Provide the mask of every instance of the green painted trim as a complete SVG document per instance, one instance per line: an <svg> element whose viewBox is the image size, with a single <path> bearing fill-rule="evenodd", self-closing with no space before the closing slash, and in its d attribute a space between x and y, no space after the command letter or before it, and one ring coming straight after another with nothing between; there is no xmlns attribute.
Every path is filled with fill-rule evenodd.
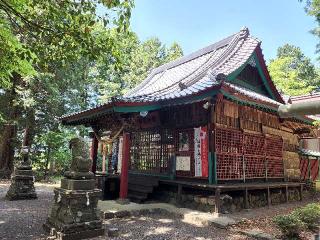
<svg viewBox="0 0 320 240"><path fill-rule="evenodd" d="M175 99L173 103L171 104L167 103L151 105L131 106L113 107L113 110L116 112L122 112L126 113L135 112L148 111L157 110L167 106L182 104L191 103L195 101L203 100L204 99L211 96L214 96L220 91L215 89L216 90L212 90L205 93L197 96L193 96L187 99L181 98L183 99Z"/></svg>
<svg viewBox="0 0 320 240"><path fill-rule="evenodd" d="M170 179L171 177L171 175L161 174L146 173L142 172L136 172L131 170L131 171L128 172L131 174L139 175L150 176L159 177L165 179Z"/></svg>
<svg viewBox="0 0 320 240"><path fill-rule="evenodd" d="M223 90L221 90L221 93L226 97L240 104L245 105L261 108L271 110L274 112L277 112L278 109L275 107L268 106L263 104L260 104L253 102L240 99L228 93Z"/></svg>
<svg viewBox="0 0 320 240"><path fill-rule="evenodd" d="M266 78L260 65L259 61L255 52L247 59L247 61L246 62L233 72L227 76L227 79L231 82L236 82L237 80L237 78L236 78L240 73L246 66L251 58L252 57L254 58L257 68L261 78L268 92L271 96L273 100L277 100L276 99L270 87Z"/></svg>
<svg viewBox="0 0 320 240"><path fill-rule="evenodd" d="M272 99L277 101L277 100L274 94L269 85L265 75L264 74L260 64L257 56L255 52L253 53L253 57L255 61L258 71L262 79L267 90L272 97Z"/></svg>
<svg viewBox="0 0 320 240"><path fill-rule="evenodd" d="M213 154L212 162L213 160L213 178L212 180L213 184L217 184L218 181L217 176L217 155L215 151Z"/></svg>
<svg viewBox="0 0 320 240"><path fill-rule="evenodd" d="M126 113L135 112L148 111L157 110L161 108L161 105L157 104L155 105L151 105L133 106L127 106L113 107L114 112L119 112Z"/></svg>
<svg viewBox="0 0 320 240"><path fill-rule="evenodd" d="M231 82L235 80L236 78L244 68L245 68L249 61L252 55L246 60L246 62L237 69L231 73L227 76L227 80L229 80Z"/></svg>
<svg viewBox="0 0 320 240"><path fill-rule="evenodd" d="M244 82L244 81L237 78L236 79L235 81L237 82L238 86L239 85L246 88L259 93L259 94L264 95L262 91L259 89L251 85L246 82Z"/></svg>

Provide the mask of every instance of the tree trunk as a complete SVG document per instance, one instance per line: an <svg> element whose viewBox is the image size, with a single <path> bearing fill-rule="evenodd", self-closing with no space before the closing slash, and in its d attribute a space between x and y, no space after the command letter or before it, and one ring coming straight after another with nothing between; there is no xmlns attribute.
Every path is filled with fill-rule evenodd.
<svg viewBox="0 0 320 240"><path fill-rule="evenodd" d="M34 129L35 131L35 112L33 108L31 107L27 110L26 117L26 121L24 138L23 140L22 147L27 147L29 150L30 153L31 146L32 145L35 134ZM29 153L27 154L25 154L24 157L23 161L25 161L25 162L29 160Z"/></svg>
<svg viewBox="0 0 320 240"><path fill-rule="evenodd" d="M8 107L9 111L7 117L8 121L3 130L2 137L0 144L0 178L9 178L13 170L14 155L15 145L16 145L17 129L16 122L18 114L18 106L14 103L17 98L16 86L21 80L21 76L17 74L13 74L12 81L12 85L7 97L8 103Z"/></svg>

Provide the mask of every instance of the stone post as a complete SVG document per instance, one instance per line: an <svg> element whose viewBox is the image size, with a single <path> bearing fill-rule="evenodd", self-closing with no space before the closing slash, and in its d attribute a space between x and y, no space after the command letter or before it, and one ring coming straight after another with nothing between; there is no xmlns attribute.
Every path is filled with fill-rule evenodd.
<svg viewBox="0 0 320 240"><path fill-rule="evenodd" d="M81 138L75 138L70 141L70 145L72 154L72 159L70 171L66 172L63 179L61 181L61 188L54 188L54 201L47 220L43 228L50 233L50 235L56 239L64 240L92 238L103 235L105 231L102 222L101 216L97 206L101 194L101 190L95 188L95 182L94 175L91 171L92 163L89 156L88 147L84 140Z"/></svg>
<svg viewBox="0 0 320 240"><path fill-rule="evenodd" d="M27 146L23 146L22 149L21 153L22 157L22 161L15 167L13 175L11 177L11 184L8 191L5 197L9 200L35 199L37 198L37 197L34 186L34 177L32 169L31 163L28 158L29 154L29 149Z"/></svg>

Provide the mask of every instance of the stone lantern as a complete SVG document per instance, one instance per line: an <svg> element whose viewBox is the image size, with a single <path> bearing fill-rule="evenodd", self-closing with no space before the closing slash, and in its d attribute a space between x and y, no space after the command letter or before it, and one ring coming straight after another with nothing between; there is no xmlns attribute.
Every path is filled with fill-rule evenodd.
<svg viewBox="0 0 320 240"><path fill-rule="evenodd" d="M101 216L97 208L97 204L101 194L101 190L95 188L95 183L94 174L90 171L92 163L90 159L87 145L83 138L75 138L70 141L70 146L72 154L72 160L70 168L71 169L64 174L64 179L61 180L61 188L54 188L54 201L47 220L43 227L54 238L63 240L72 239L79 239L90 238L104 235L105 230L103 228Z"/></svg>
<svg viewBox="0 0 320 240"><path fill-rule="evenodd" d="M34 177L32 169L31 162L29 159L29 151L30 151L29 147L25 146L23 146L21 150L22 162L21 160L17 166L16 166L13 174L11 178L11 184L8 191L6 195L6 198L10 200L32 199L36 199L37 197L34 186Z"/></svg>

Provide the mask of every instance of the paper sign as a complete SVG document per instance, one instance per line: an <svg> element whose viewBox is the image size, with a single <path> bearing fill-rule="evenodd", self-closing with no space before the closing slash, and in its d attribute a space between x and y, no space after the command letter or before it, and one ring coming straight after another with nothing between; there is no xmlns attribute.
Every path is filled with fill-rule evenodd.
<svg viewBox="0 0 320 240"><path fill-rule="evenodd" d="M190 156L177 156L176 159L176 171L190 171Z"/></svg>

